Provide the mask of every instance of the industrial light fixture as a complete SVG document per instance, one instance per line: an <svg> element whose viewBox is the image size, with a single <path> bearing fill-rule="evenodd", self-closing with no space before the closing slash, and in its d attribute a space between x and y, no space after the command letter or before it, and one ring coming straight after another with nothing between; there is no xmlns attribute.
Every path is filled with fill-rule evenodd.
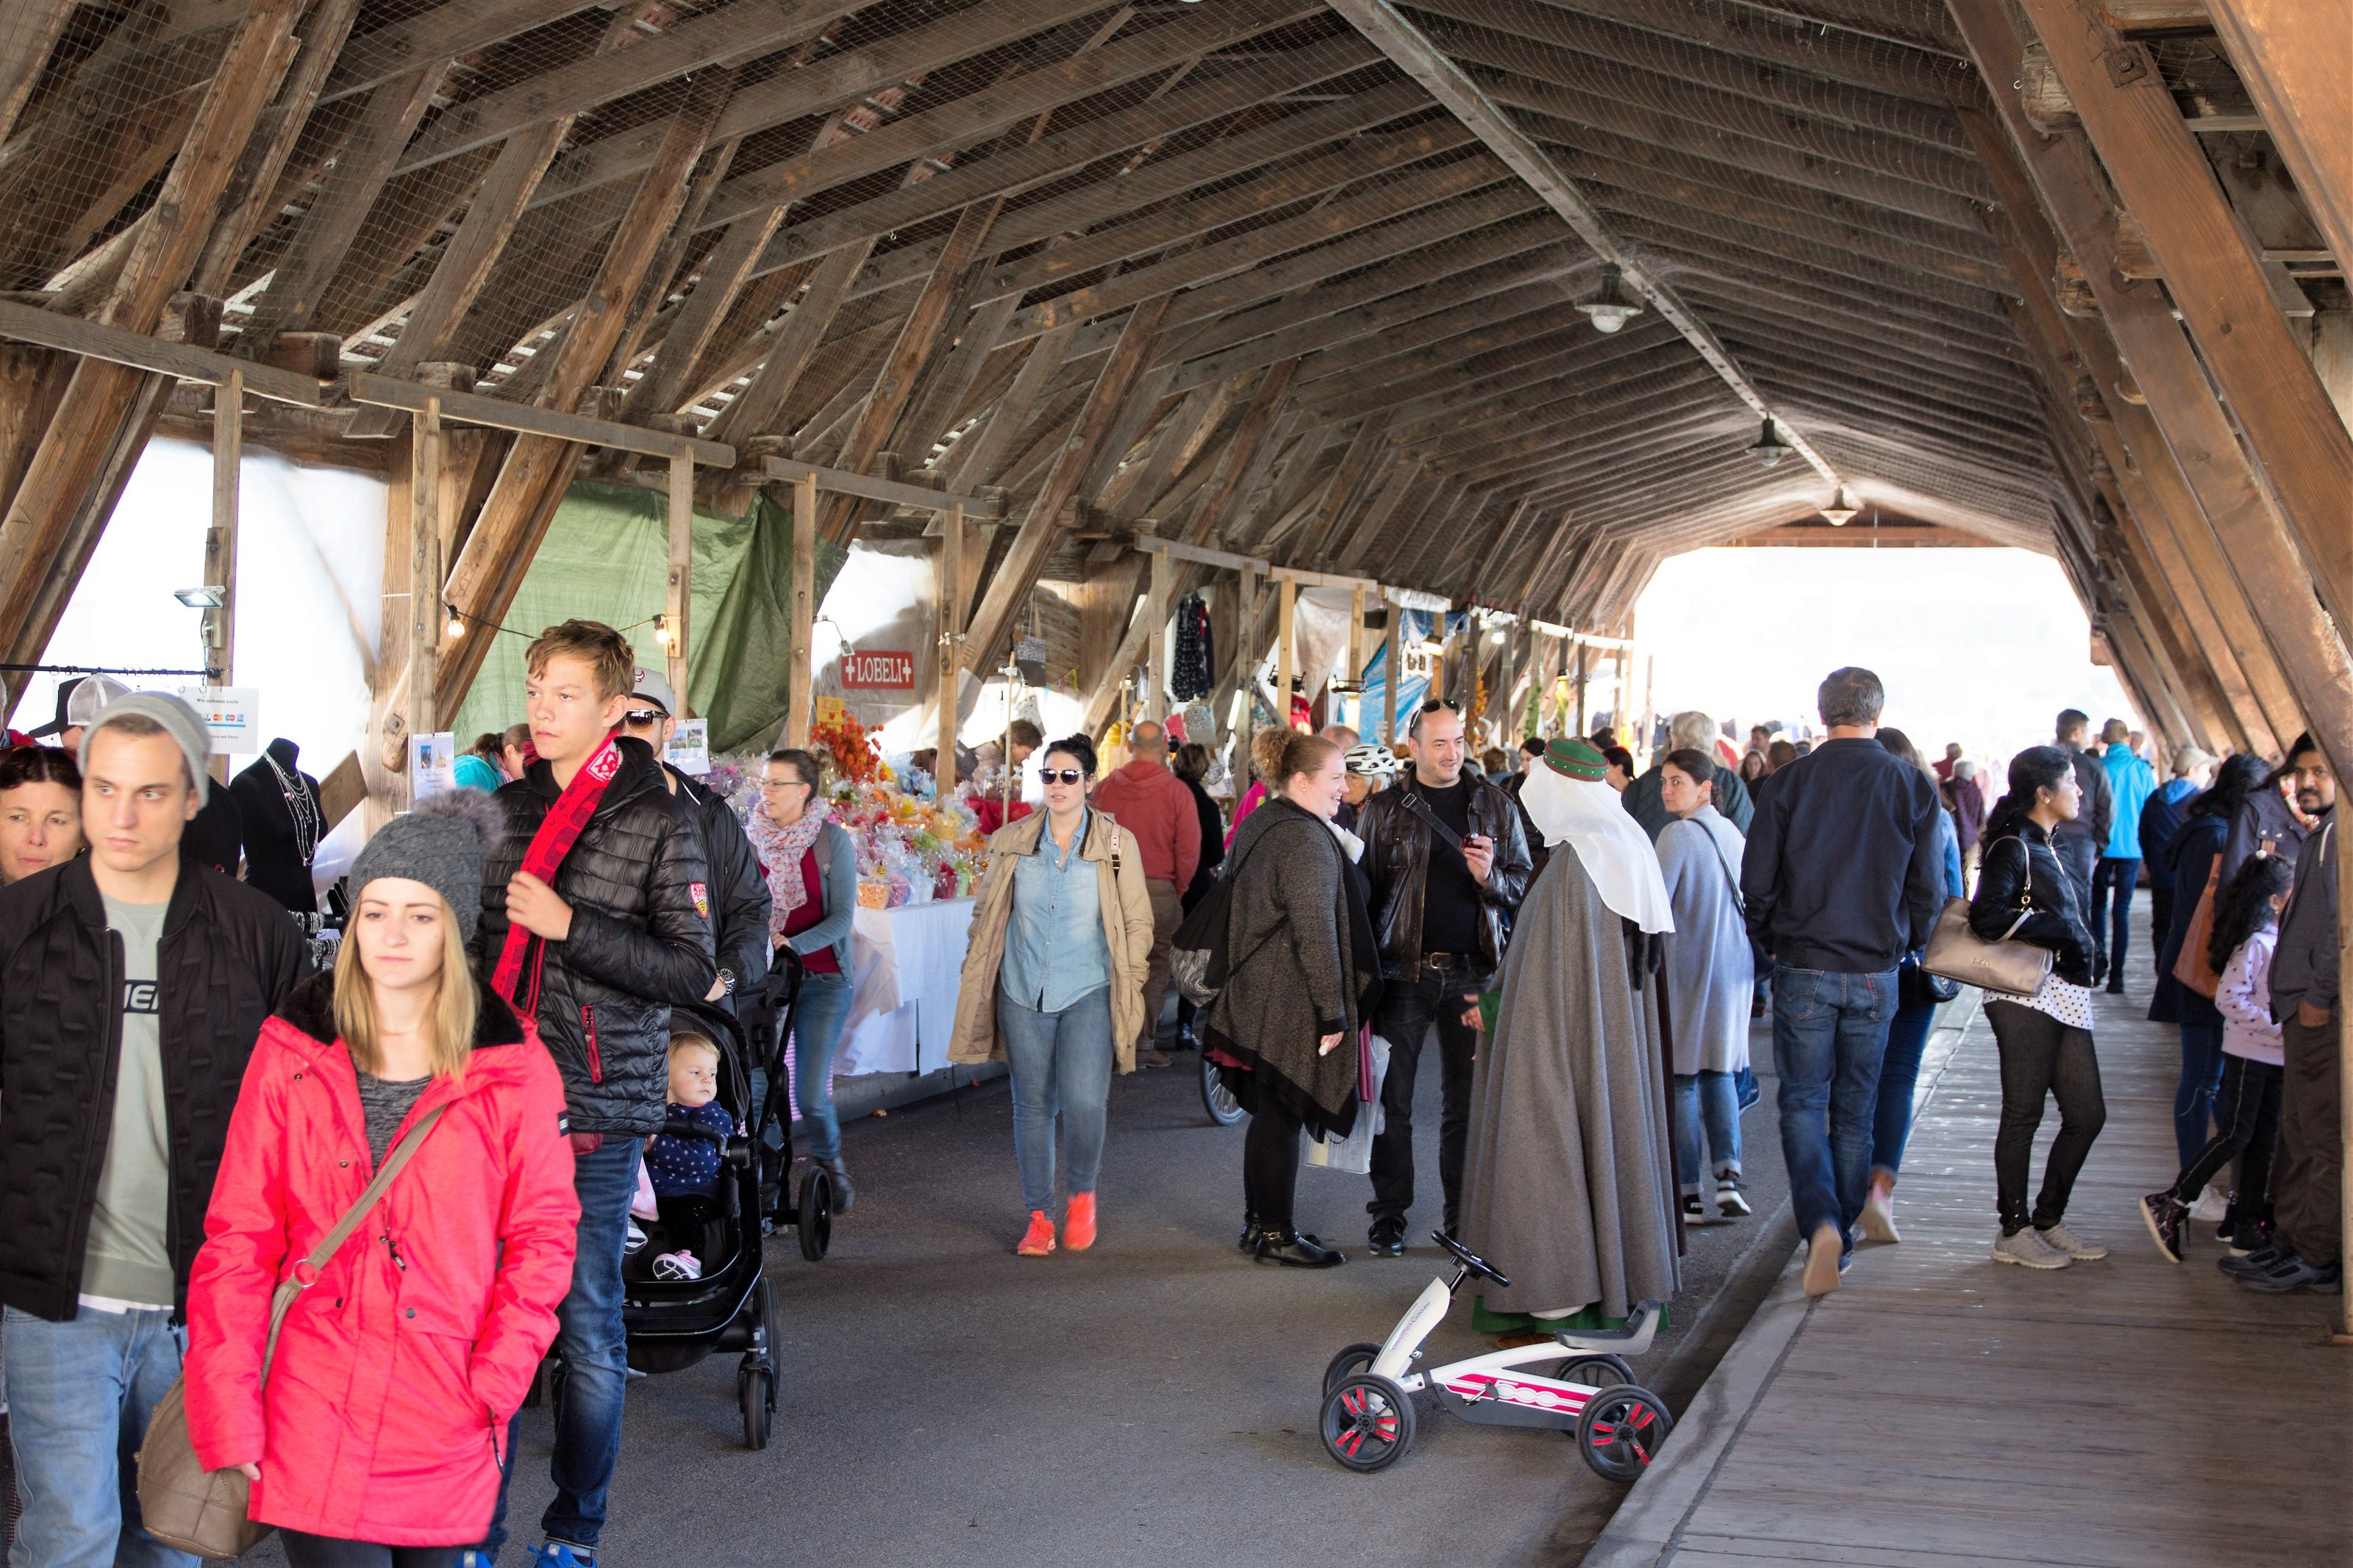
<svg viewBox="0 0 2353 1568"><path fill-rule="evenodd" d="M207 585L174 590L174 596L182 604L190 608L207 609L222 607L226 604L227 589L224 585Z"/></svg>
<svg viewBox="0 0 2353 1568"><path fill-rule="evenodd" d="M1822 516L1834 527L1844 526L1860 510L1848 486L1841 482L1838 487L1832 501L1820 509Z"/></svg>
<svg viewBox="0 0 2353 1568"><path fill-rule="evenodd" d="M453 606L445 603L444 606L445 619L444 635L452 639L461 638L466 631L464 622Z"/></svg>
<svg viewBox="0 0 2353 1568"><path fill-rule="evenodd" d="M1644 307L1626 297L1620 268L1615 266L1605 268L1599 290L1593 300L1578 303L1577 309L1588 315L1596 331L1605 333L1615 333L1630 320L1642 312Z"/></svg>
<svg viewBox="0 0 2353 1568"><path fill-rule="evenodd" d="M1779 437L1774 419L1769 415L1763 419L1762 431L1757 441L1752 444L1747 449L1767 469L1777 467L1793 449Z"/></svg>

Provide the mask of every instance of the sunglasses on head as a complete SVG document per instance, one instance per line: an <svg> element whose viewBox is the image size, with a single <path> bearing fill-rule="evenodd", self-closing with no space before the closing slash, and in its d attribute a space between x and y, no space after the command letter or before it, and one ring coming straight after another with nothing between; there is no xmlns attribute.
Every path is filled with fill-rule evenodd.
<svg viewBox="0 0 2353 1568"><path fill-rule="evenodd" d="M1076 785L1082 783L1085 775L1081 770L1073 768L1060 769L1041 768L1039 773L1040 780L1048 784L1058 783L1067 785Z"/></svg>
<svg viewBox="0 0 2353 1568"><path fill-rule="evenodd" d="M1419 711L1425 714L1441 711L1461 712L1461 705L1450 700L1437 699L1427 701L1421 705Z"/></svg>

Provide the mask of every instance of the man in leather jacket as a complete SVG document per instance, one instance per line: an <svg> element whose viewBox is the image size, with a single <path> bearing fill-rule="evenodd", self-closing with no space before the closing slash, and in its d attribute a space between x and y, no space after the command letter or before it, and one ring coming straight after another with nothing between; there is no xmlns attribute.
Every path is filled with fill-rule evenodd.
<svg viewBox="0 0 2353 1568"><path fill-rule="evenodd" d="M617 735L617 763L571 847L545 879L522 868L533 837L558 810L567 785L595 778L589 766L628 708L636 662L628 642L610 627L576 619L548 629L527 650L525 710L540 760L492 796L505 811L507 837L485 859L483 912L470 950L485 975L494 973L512 926L531 934L516 986L564 1079L582 1215L571 1290L560 1307L557 1348L567 1368L552 1455L556 1492L542 1521L547 1542L533 1561L548 1568L592 1563L617 1458L627 1374L621 1264L643 1139L665 1126L670 1007L705 999L716 980L703 847L695 822L670 794L661 764L643 740ZM504 1534L504 1484L484 1559L494 1562Z"/></svg>
<svg viewBox="0 0 2353 1568"><path fill-rule="evenodd" d="M1500 969L1511 920L1532 878L1530 855L1517 805L1499 786L1463 773L1467 747L1462 719L1452 703L1432 702L1417 713L1409 732L1414 743L1412 772L1396 786L1370 796L1360 810L1357 831L1366 843L1361 864L1372 886L1371 913L1381 952L1386 988L1373 1025L1391 1047L1381 1094L1384 1123L1372 1149L1369 1245L1375 1256L1400 1256L1413 1197L1412 1110L1419 1058L1426 1034L1435 1023L1441 1056L1440 1174L1445 1229L1452 1234L1459 1214L1479 1015L1477 999ZM1452 841L1429 826L1432 818L1451 831Z"/></svg>
<svg viewBox="0 0 2353 1568"><path fill-rule="evenodd" d="M698 824L710 880L708 898L720 976L707 1000L735 1013L738 998L758 995L769 968L772 897L743 822L728 800L665 760L660 765L672 796ZM677 729L675 693L659 668L637 668L631 704L623 715L622 733L645 741L659 759Z"/></svg>

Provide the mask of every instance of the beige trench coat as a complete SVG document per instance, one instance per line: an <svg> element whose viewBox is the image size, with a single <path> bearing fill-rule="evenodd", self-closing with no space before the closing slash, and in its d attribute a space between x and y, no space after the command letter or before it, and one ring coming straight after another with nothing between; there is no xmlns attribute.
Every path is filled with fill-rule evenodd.
<svg viewBox="0 0 2353 1568"><path fill-rule="evenodd" d="M1117 1071L1133 1072L1136 1045L1145 1028L1143 991L1155 925L1136 839L1107 813L1092 809L1081 857L1096 864L1099 895L1110 958L1113 1033ZM1048 817L1039 811L1010 824L990 838L988 864L978 889L947 1057L951 1062L969 1064L1005 1059L997 1027L997 1002L1010 919L1016 858L1037 852Z"/></svg>

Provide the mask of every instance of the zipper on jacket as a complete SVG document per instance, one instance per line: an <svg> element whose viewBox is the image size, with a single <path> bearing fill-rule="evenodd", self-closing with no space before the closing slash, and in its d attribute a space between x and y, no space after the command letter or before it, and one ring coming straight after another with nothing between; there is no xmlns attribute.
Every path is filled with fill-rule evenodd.
<svg viewBox="0 0 2353 1568"><path fill-rule="evenodd" d="M601 1059L592 1005L583 1004L581 1009L589 1079L593 1083L602 1083Z"/></svg>
<svg viewBox="0 0 2353 1568"><path fill-rule="evenodd" d="M392 1261L398 1269L405 1273L408 1267L406 1262L398 1250L396 1243L387 1231L381 1236Z"/></svg>

